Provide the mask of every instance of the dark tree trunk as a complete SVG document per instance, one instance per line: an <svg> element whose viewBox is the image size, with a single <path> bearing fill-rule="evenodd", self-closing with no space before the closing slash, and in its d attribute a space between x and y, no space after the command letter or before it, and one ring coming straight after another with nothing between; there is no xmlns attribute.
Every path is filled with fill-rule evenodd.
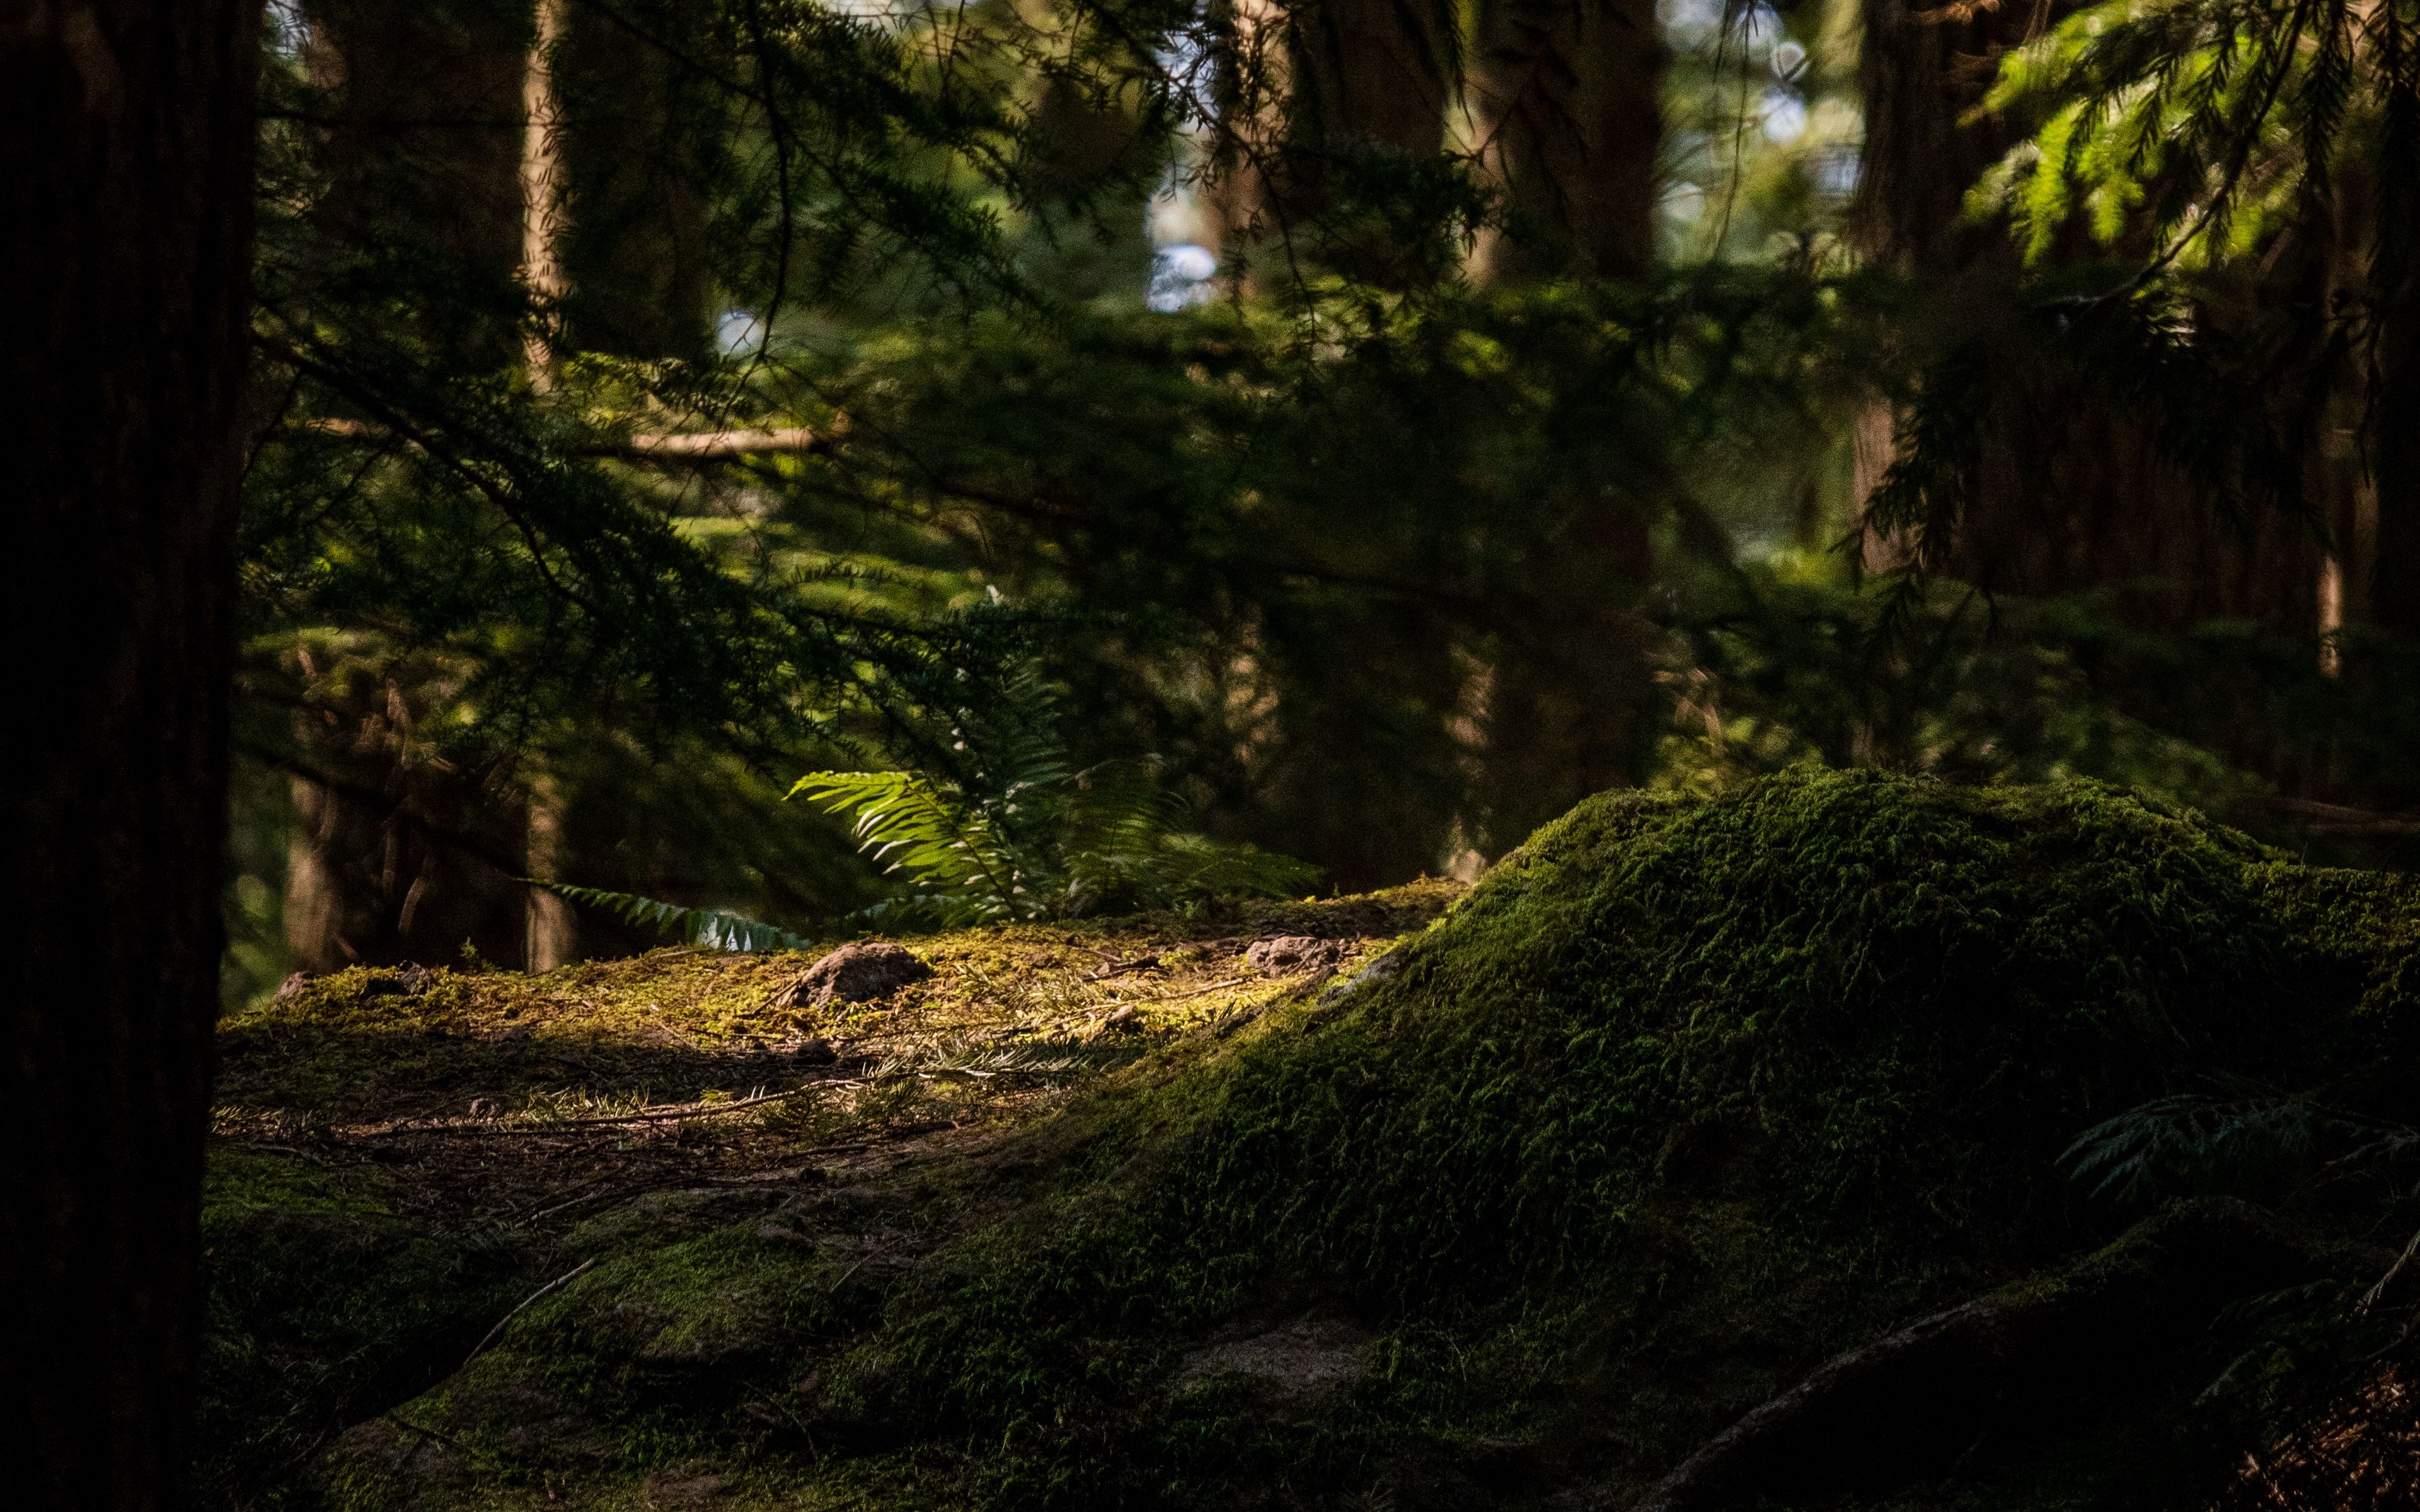
<svg viewBox="0 0 2420 1512"><path fill-rule="evenodd" d="M361 262L383 259L380 279L408 279L421 337L464 360L503 366L521 360L524 304L515 275L522 255L523 81L533 27L532 9L475 0L310 0L314 74L330 95L316 107L330 115L322 145L328 186L314 209L338 279L352 275Z"/></svg>
<svg viewBox="0 0 2420 1512"><path fill-rule="evenodd" d="M1479 259L1482 275L1500 283L1577 270L1618 278L1642 278L1653 263L1657 170L1662 129L1660 93L1668 59L1652 5L1638 0L1494 0L1481 9L1470 72L1472 105L1481 129L1481 160L1507 197L1513 223L1508 235L1487 240Z"/></svg>
<svg viewBox="0 0 2420 1512"><path fill-rule="evenodd" d="M1227 136L1212 193L1223 222L1221 240L1249 294L1274 287L1273 270L1292 264L1294 233L1351 199L1355 187L1379 190L1404 163L1435 161L1444 147L1453 63L1450 12L1429 0L1220 0L1215 13L1231 36L1232 58L1220 70ZM1380 283L1421 282L1432 272L1383 233L1364 227L1316 240L1322 259L1356 277ZM1280 243L1255 262L1244 250Z"/></svg>
<svg viewBox="0 0 2420 1512"><path fill-rule="evenodd" d="M715 84L695 68L685 68L649 38L694 36L707 29L712 20L694 0L652 0L643 6L573 9L558 80L567 124L568 221L563 250L570 286L566 312L573 346L643 359L701 360L707 352L710 288L708 203L714 186L717 148L710 137L719 120ZM1070 162L1064 165L1078 177L1090 162Z"/></svg>
<svg viewBox="0 0 2420 1512"><path fill-rule="evenodd" d="M1295 8L1293 17L1293 112L1295 128L1311 149L1325 154L1373 147L1415 157L1434 156L1443 145L1447 104L1447 48L1435 7L1421 0L1317 0Z"/></svg>
<svg viewBox="0 0 2420 1512"><path fill-rule="evenodd" d="M236 486L240 469L258 0L55 0L10 8L1 23L0 315L9 420L6 596L16 663L1 784L8 815L0 964L8 1054L0 1065L0 1421L12 1505L151 1509L183 1501L199 1291L197 1214L219 963Z"/></svg>
<svg viewBox="0 0 2420 1512"><path fill-rule="evenodd" d="M2017 361L2031 347L2009 345L1972 502L1947 560L1952 574L1998 594L2047 596L2117 589L2113 608L2137 627L2167 631L2217 616L2253 618L2296 635L2319 627L2323 553L2319 539L2295 522L2269 516L2240 535L2225 527L2192 483L2162 457L2149 424L2073 373ZM1970 220L1962 209L1966 191L2013 144L2009 123L1979 109L1999 56L2073 10L2071 3L1975 9L1961 21L1911 0L1863 0L1864 39L1859 62L1866 128L1862 175L1852 220L1859 248L1870 260L1931 283L1945 310L2005 310L2016 297L2021 262L2004 224ZM1860 428L1860 484L1876 482L1890 459L1887 416L1877 411ZM1869 542L1869 565L1896 564L1900 542ZM2078 239L2063 250L2086 258L2106 255ZM1978 332L1978 342L1997 346L2004 338Z"/></svg>

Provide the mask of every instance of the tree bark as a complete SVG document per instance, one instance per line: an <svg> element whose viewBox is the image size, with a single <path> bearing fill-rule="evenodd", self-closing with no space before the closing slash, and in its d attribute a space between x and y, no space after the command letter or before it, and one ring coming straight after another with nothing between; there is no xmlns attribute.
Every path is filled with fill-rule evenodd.
<svg viewBox="0 0 2420 1512"><path fill-rule="evenodd" d="M1642 278L1653 264L1656 177L1662 126L1660 93L1667 59L1652 5L1637 0L1494 0L1481 10L1469 82L1482 162L1506 197L1512 224L1481 239L1473 259L1480 276L1499 283L1575 270L1620 278Z"/></svg>
<svg viewBox="0 0 2420 1512"><path fill-rule="evenodd" d="M564 162L562 113L553 78L566 26L566 0L536 0L535 36L526 59L523 86L524 135L519 176L522 206L522 242L519 276L531 306L524 339L525 362L533 386L542 391L551 383L553 360L551 331L569 285L559 249L567 218L567 177Z"/></svg>
<svg viewBox="0 0 2420 1512"><path fill-rule="evenodd" d="M250 265L254 93L258 69L258 0L37 0L1 16L0 314L10 424L6 600L17 664L6 748L7 881L0 896L0 993L8 1052L0 1061L0 1427L13 1505L51 1508L158 1508L181 1504L191 1453L191 1391L200 1295L197 1219L219 964L237 494Z"/></svg>
<svg viewBox="0 0 2420 1512"><path fill-rule="evenodd" d="M551 971L578 960L577 918L568 901L543 888L527 888L524 965L529 972ZM543 771L530 784L526 836L526 858L529 876L555 881L566 873L565 825L567 807L558 780Z"/></svg>
<svg viewBox="0 0 2420 1512"><path fill-rule="evenodd" d="M316 73L332 90L323 158L329 182L313 210L340 280L374 250L410 252L380 273L392 278L398 267L426 283L412 291L427 307L415 312L420 336L460 359L502 366L521 355L520 293L514 277L522 249L522 196L518 177L525 126L521 110L533 12L489 0L308 0Z"/></svg>
<svg viewBox="0 0 2420 1512"><path fill-rule="evenodd" d="M1331 154L1368 145L1411 156L1433 156L1442 147L1445 126L1448 45L1439 14L1422 0L1305 0L1292 13L1293 123L1313 151Z"/></svg>
<svg viewBox="0 0 2420 1512"><path fill-rule="evenodd" d="M1272 265L1291 262L1294 250L1280 245L1255 260L1251 249L1286 241L1297 228L1336 208L1340 188L1383 159L1434 160L1443 149L1451 77L1450 13L1428 0L1220 0L1218 11L1229 38L1221 85L1225 128L1212 191L1222 215L1221 250L1235 249L1229 267L1246 293L1263 292L1274 284ZM1400 250L1363 239L1327 245L1325 256L1357 275L1386 282L1401 278Z"/></svg>

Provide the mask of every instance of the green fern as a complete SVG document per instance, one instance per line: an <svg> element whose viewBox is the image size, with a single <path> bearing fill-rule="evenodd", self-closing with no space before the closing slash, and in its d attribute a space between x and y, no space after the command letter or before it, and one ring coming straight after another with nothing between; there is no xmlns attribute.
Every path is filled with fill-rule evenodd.
<svg viewBox="0 0 2420 1512"><path fill-rule="evenodd" d="M582 887L538 878L521 878L523 883L564 898L579 905L598 909L637 927L656 929L679 936L684 943L736 953L763 953L776 950L814 951L821 948L815 941L736 913L715 909L687 907L628 893Z"/></svg>
<svg viewBox="0 0 2420 1512"><path fill-rule="evenodd" d="M988 717L967 712L952 733L962 774L954 779L927 772L816 772L801 778L791 789L825 811L850 816L861 848L909 884L905 897L868 912L876 918L954 925L1085 915L1114 907L1186 907L1217 896L1291 896L1316 883L1317 870L1293 858L1184 831L1184 803L1159 786L1150 762L1109 763L1074 771L1057 733L1056 704L1038 675L1029 671L1011 681Z"/></svg>
<svg viewBox="0 0 2420 1512"><path fill-rule="evenodd" d="M2061 1157L2069 1174L2098 1196L2144 1206L2176 1196L2219 1194L2270 1201L2329 1185L2369 1182L2408 1190L2411 1163L2420 1154L2420 1131L2292 1095L2242 1083L2212 1092L2172 1095L2132 1109L2084 1132Z"/></svg>

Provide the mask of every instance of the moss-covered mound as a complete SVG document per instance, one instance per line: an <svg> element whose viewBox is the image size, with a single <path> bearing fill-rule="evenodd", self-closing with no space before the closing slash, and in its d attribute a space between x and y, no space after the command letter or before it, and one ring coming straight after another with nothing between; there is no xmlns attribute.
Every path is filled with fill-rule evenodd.
<svg viewBox="0 0 2420 1512"><path fill-rule="evenodd" d="M526 1313L496 1352L414 1408L482 1493L630 1495L706 1475L719 1497L1006 1504L1523 1504L1584 1488L1618 1505L1750 1406L1840 1349L2096 1248L2125 1223L2083 1202L2056 1158L2083 1128L2220 1073L2378 1096L2358 1081L2402 1035L2412 894L2398 881L2300 870L2222 827L2096 786L1973 791L1875 775L1798 774L1708 800L1608 795L1544 830L1450 914L1357 980L1159 1052L1005 1150L889 1193L799 1190L704 1231L600 1236L597 1269ZM1965 1496L1996 1505L2102 1496L2178 1436L2170 1389L2206 1362L2186 1359L2106 1382L2127 1404L2088 1428L2053 1423L1963 1467ZM364 1444L341 1479L367 1495L398 1463Z"/></svg>
<svg viewBox="0 0 2420 1512"><path fill-rule="evenodd" d="M457 1368L486 1328L518 1297L520 1270L510 1233L494 1226L452 1235L399 1214L382 1194L396 1184L365 1172L349 1178L274 1154L226 1149L210 1161L201 1219L209 1288L198 1385L202 1401L196 1494L203 1506L250 1506L270 1496L342 1428L418 1394Z"/></svg>

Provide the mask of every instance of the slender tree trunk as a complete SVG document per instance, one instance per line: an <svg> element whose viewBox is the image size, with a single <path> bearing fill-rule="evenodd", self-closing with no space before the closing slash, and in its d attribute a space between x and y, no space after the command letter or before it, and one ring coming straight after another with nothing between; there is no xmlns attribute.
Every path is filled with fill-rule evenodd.
<svg viewBox="0 0 2420 1512"><path fill-rule="evenodd" d="M578 960L577 918L567 900L535 887L528 889L525 966L532 973L551 970ZM556 782L543 775L532 782L528 814L526 859L531 876L552 879L561 877L565 869L565 804Z"/></svg>
<svg viewBox="0 0 2420 1512"><path fill-rule="evenodd" d="M1294 251L1286 243L1297 227L1334 208L1339 184L1357 161L1375 157L1435 158L1443 148L1452 69L1448 16L1433 0L1219 0L1228 53L1221 84L1226 127L1212 188L1222 213L1221 247L1236 250L1228 266L1246 292L1263 291ZM1399 248L1329 246L1327 255L1370 276L1388 277Z"/></svg>
<svg viewBox="0 0 2420 1512"><path fill-rule="evenodd" d="M533 307L525 339L525 357L533 384L543 389L550 379L552 359L550 332L569 285L559 251L566 213L566 177L563 160L561 114L553 75L566 27L566 0L536 0L536 32L527 58L523 90L525 130L520 177L522 198L522 255L519 272Z"/></svg>
<svg viewBox="0 0 2420 1512"><path fill-rule="evenodd" d="M293 815L289 830L287 873L283 913L289 962L293 968L318 975L352 964L344 931L345 890L340 870L332 861L331 849L340 831L343 802L338 795L306 778L289 778Z"/></svg>
<svg viewBox="0 0 2420 1512"><path fill-rule="evenodd" d="M722 117L717 85L649 39L695 36L715 24L711 0L638 0L614 6L575 8L562 27L551 81L564 145L560 204L576 208L577 217L558 228L557 252L566 278L564 325L576 347L646 360L701 360L709 350L711 276L710 211L721 148L712 138ZM1061 98L1042 111L1043 133L1062 149L1050 160L1069 187L1109 172L1135 129L1131 114L1086 110Z"/></svg>
<svg viewBox="0 0 2420 1512"><path fill-rule="evenodd" d="M1218 15L1227 37L1225 54L1218 72L1221 123L1203 191L1218 220L1221 279L1238 293L1249 296L1267 292L1272 284L1269 261L1259 250L1287 233L1286 208L1280 195L1285 143L1284 107L1291 91L1292 68L1284 39L1284 18L1277 0L1218 0Z"/></svg>
<svg viewBox="0 0 2420 1512"><path fill-rule="evenodd" d="M1434 6L1426 0L1311 0L1297 5L1292 17L1294 59L1293 121L1315 150L1330 153L1369 146L1414 156L1433 156L1443 145L1448 88L1448 41Z"/></svg>
<svg viewBox="0 0 2420 1512"><path fill-rule="evenodd" d="M47 1508L171 1508L184 1501L199 1292L198 1206L220 952L235 505L240 464L258 0L37 0L0 16L0 326L9 427L5 599L17 663L6 745L7 882L0 886L0 1005L8 1040L0 1074L0 1441L12 1505Z"/></svg>
<svg viewBox="0 0 2420 1512"><path fill-rule="evenodd" d="M463 360L501 365L520 358L519 291L512 279L521 252L521 197L517 178L523 138L520 103L531 13L490 0L307 0L314 76L336 88L323 107L332 113L324 148L328 183L312 212L328 238L331 266L338 271L357 266L365 249L410 249L402 266L422 271L440 293L420 315L420 336Z"/></svg>
<svg viewBox="0 0 2420 1512"><path fill-rule="evenodd" d="M561 110L555 87L555 66L566 34L566 0L537 0L535 36L528 57L524 91L526 130L520 176L523 196L523 256L520 273L533 307L526 349L530 379L541 391L550 385L552 358L548 332L570 286L559 251L568 217ZM524 957L526 970L546 972L566 964L576 956L576 921L566 901L546 890L528 888ZM525 853L531 875L551 879L563 875L564 801L552 776L542 771L530 782Z"/></svg>

